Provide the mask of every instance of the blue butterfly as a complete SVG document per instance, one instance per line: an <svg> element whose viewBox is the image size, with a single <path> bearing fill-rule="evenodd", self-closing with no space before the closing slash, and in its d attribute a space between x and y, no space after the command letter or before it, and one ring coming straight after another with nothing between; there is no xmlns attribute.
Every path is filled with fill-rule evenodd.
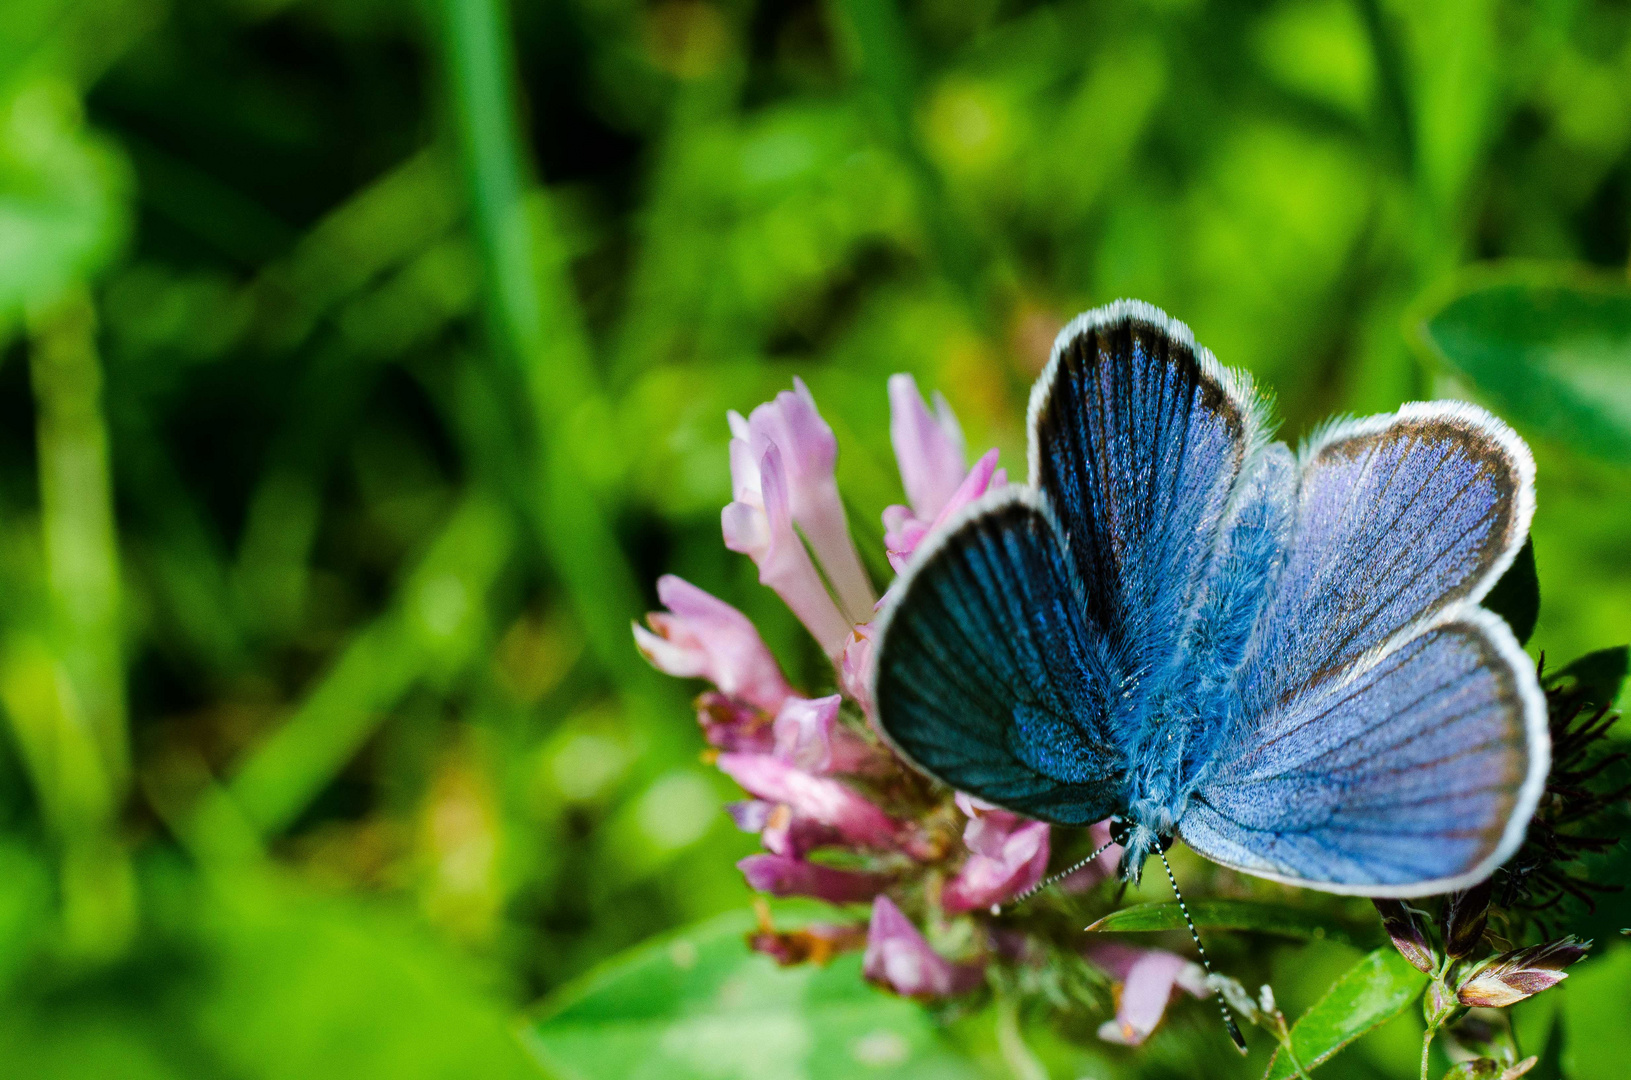
<svg viewBox="0 0 1631 1080"><path fill-rule="evenodd" d="M1029 401L1029 483L988 494L934 536L904 573L878 623L873 694L881 729L908 761L960 791L1045 821L1077 826L1115 815L1126 850L1122 873L1136 881L1146 857L1178 837L1204 857L1249 874L1335 893L1406 897L1448 892L1482 880L1517 850L1542 791L1550 757L1546 704L1533 667L1504 621L1478 604L1523 546L1534 509L1534 461L1525 443L1486 410L1459 402L1410 403L1395 413L1327 424L1294 453L1269 437L1265 406L1246 374L1222 367L1185 327L1146 303L1122 301L1081 316L1063 330Z"/></svg>

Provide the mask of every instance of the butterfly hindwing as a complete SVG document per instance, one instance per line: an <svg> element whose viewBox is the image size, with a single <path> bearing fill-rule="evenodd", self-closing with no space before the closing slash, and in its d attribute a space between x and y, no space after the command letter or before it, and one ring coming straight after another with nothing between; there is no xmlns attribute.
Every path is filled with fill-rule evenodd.
<svg viewBox="0 0 1631 1080"><path fill-rule="evenodd" d="M1085 620L1081 596L1044 502L1032 490L1012 488L987 496L936 536L903 576L880 624L874 694L880 725L895 747L925 771L978 798L1056 823L1083 824L1098 820L1120 806L1122 764L1107 723L1107 691L1099 643Z"/></svg>
<svg viewBox="0 0 1631 1080"><path fill-rule="evenodd" d="M1123 301L1082 316L1061 333L1049 365L1033 391L1030 407L1030 482L1047 497L1067 538L1074 568L1085 589L1089 617L1124 658L1125 676L1134 681L1171 656L1215 545L1220 525L1247 457L1261 437L1261 414L1247 377L1224 368L1195 343L1188 329L1147 304Z"/></svg>
<svg viewBox="0 0 1631 1080"><path fill-rule="evenodd" d="M1263 723L1246 751L1218 764L1192 799L1179 827L1185 842L1209 859L1250 873L1329 891L1375 896L1416 896L1447 892L1482 879L1516 850L1542 789L1549 759L1545 702L1529 661L1503 621L1481 608L1462 604L1401 645L1298 694Z"/></svg>

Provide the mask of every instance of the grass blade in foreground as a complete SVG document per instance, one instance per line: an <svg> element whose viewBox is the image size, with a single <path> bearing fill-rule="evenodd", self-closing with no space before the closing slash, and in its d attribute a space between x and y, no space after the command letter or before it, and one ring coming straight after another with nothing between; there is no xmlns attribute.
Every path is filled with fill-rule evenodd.
<svg viewBox="0 0 1631 1080"><path fill-rule="evenodd" d="M1292 1047L1304 1069L1314 1068L1363 1035L1399 1015L1418 998L1429 979L1389 946L1368 954L1338 980L1295 1024L1291 1032ZM1287 1056L1277 1050L1264 1080L1286 1080L1297 1073Z"/></svg>
<svg viewBox="0 0 1631 1080"><path fill-rule="evenodd" d="M1372 944L1375 936L1343 925L1328 915L1291 907L1243 901L1213 899L1194 901L1188 904L1195 926L1202 928L1256 932L1304 940L1326 939L1351 944ZM1088 932L1148 932L1186 929L1179 904L1169 902L1137 905L1113 912L1087 927Z"/></svg>
<svg viewBox="0 0 1631 1080"><path fill-rule="evenodd" d="M565 1080L840 1080L860 1074L876 1078L932 1077L960 1080L976 1075L939 1042L930 1019L916 1004L883 994L862 980L859 954L852 952L827 964L778 968L770 958L748 950L743 936L755 925L751 912L728 913L621 955L554 997L543 1018L525 1030L525 1042L550 1073ZM778 913L778 925L798 922Z"/></svg>

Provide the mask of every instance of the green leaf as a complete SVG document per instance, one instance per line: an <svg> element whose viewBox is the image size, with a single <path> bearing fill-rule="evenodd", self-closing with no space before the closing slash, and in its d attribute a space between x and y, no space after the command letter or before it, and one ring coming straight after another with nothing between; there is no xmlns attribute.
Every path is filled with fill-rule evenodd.
<svg viewBox="0 0 1631 1080"><path fill-rule="evenodd" d="M1197 927L1262 933L1302 940L1328 939L1350 944L1372 944L1377 935L1345 926L1322 913L1287 906L1235 900L1207 899L1188 904L1191 918ZM1132 906L1113 912L1087 927L1088 932L1147 932L1185 929L1182 910L1176 902Z"/></svg>
<svg viewBox="0 0 1631 1080"><path fill-rule="evenodd" d="M1585 693L1588 701L1594 705L1612 704L1618 700L1623 690L1627 675L1631 668L1631 646L1621 646L1594 651L1578 658L1557 672L1549 674L1546 681L1549 686L1569 682Z"/></svg>
<svg viewBox="0 0 1631 1080"><path fill-rule="evenodd" d="M1421 327L1422 340L1434 354L1465 375L1509 419L1607 460L1631 465L1631 290L1622 279L1596 279L1564 267L1505 266L1475 270L1453 282L1442 302L1431 304Z"/></svg>
<svg viewBox="0 0 1631 1080"><path fill-rule="evenodd" d="M1292 1048L1305 1070L1314 1068L1363 1035L1399 1015L1417 999L1429 980L1389 945L1367 955L1341 977L1300 1018L1291 1031ZM1284 1080L1297 1074L1290 1060L1277 1048L1264 1080Z"/></svg>
<svg viewBox="0 0 1631 1080"><path fill-rule="evenodd" d="M525 1034L527 1044L551 1073L566 1080L818 1080L858 1077L973 1077L973 1070L954 1057L939 1040L929 1017L919 1006L874 989L862 979L860 956L852 952L824 966L809 964L785 969L747 949L743 935L755 924L749 912L719 916L666 939L635 948L559 994Z"/></svg>
<svg viewBox="0 0 1631 1080"><path fill-rule="evenodd" d="M1532 635L1538 618L1540 594L1533 549L1533 539L1528 538L1512 564L1482 601L1483 606L1501 616L1509 625L1520 644L1526 644Z"/></svg>

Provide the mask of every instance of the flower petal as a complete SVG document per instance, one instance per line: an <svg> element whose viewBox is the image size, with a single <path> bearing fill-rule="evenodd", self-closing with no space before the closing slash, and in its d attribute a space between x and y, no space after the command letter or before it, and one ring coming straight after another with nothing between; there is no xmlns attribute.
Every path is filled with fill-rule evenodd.
<svg viewBox="0 0 1631 1080"><path fill-rule="evenodd" d="M1115 1020L1101 1025L1098 1033L1103 1040L1124 1045L1139 1045L1155 1030L1174 994L1181 989L1199 998L1208 994L1202 969L1180 956L1159 949L1142 949L1105 942L1089 950L1087 958L1122 983Z"/></svg>
<svg viewBox="0 0 1631 1080"><path fill-rule="evenodd" d="M936 394L938 417L931 415L911 374L895 374L888 379L888 392L891 408L890 434L908 501L917 518L932 521L957 488L965 473L965 453L962 433L945 400Z"/></svg>
<svg viewBox="0 0 1631 1080"><path fill-rule="evenodd" d="M897 571L903 571L911 556L925 540L960 511L988 491L998 470L995 465L1000 451L994 448L980 458L948 498L934 519L926 523L919 517L903 518L898 511L904 508L892 507L885 510L886 546L891 564Z"/></svg>
<svg viewBox="0 0 1631 1080"><path fill-rule="evenodd" d="M840 659L839 666L839 681L842 692L858 705L869 722L875 719L874 704L871 697L873 648L872 629L870 624L863 624L855 627Z"/></svg>
<svg viewBox="0 0 1631 1080"><path fill-rule="evenodd" d="M833 903L846 903L870 900L880 892L886 883L884 878L878 875L843 870L809 862L798 858L772 854L749 855L737 863L751 888L778 896L809 896Z"/></svg>
<svg viewBox="0 0 1631 1080"><path fill-rule="evenodd" d="M920 997L942 997L967 993L983 980L983 966L976 964L953 964L934 951L920 932L887 896L880 895L874 901L863 968L866 978L901 995Z"/></svg>
<svg viewBox="0 0 1631 1080"><path fill-rule="evenodd" d="M964 863L956 875L947 882L942 893L942 907L951 914L990 907L1030 888L1042 879L1048 863L1050 826L1042 822L1026 822L1003 835L1000 847L988 854L976 850ZM971 831L983 827L985 832L993 835L1000 831L991 825L989 816L984 819L971 820L967 828ZM992 835L982 838L988 850Z"/></svg>
<svg viewBox="0 0 1631 1080"><path fill-rule="evenodd" d="M850 535L835 476L837 445L833 432L819 414L809 390L801 380L795 379L793 392L782 391L772 401L756 407L748 419L748 444L753 458L762 464L764 454L772 447L778 449L785 473L790 518L801 527L851 623L869 620L876 597Z"/></svg>
<svg viewBox="0 0 1631 1080"><path fill-rule="evenodd" d="M719 768L758 798L787 805L794 814L833 828L848 842L872 848L886 849L895 846L901 832L899 824L853 789L836 779L811 775L770 754L723 753L717 762Z"/></svg>
<svg viewBox="0 0 1631 1080"><path fill-rule="evenodd" d="M838 720L842 696L835 694L821 699L788 698L774 720L775 754L787 762L812 774L865 772L873 765L878 756L867 742Z"/></svg>
<svg viewBox="0 0 1631 1080"><path fill-rule="evenodd" d="M740 499L727 506L722 513L722 528L727 548L749 555L758 564L760 581L773 589L817 639L831 659L839 657L849 637L853 623L842 614L827 591L794 527L788 503L788 489L780 451L774 445L767 447L759 461L760 503Z"/></svg>
<svg viewBox="0 0 1631 1080"><path fill-rule="evenodd" d="M664 575L657 582L658 597L669 611L649 613L647 617L652 633L635 627L636 643L652 664L672 676L708 678L722 693L774 714L792 693L777 663L751 621L736 608L676 576Z"/></svg>

